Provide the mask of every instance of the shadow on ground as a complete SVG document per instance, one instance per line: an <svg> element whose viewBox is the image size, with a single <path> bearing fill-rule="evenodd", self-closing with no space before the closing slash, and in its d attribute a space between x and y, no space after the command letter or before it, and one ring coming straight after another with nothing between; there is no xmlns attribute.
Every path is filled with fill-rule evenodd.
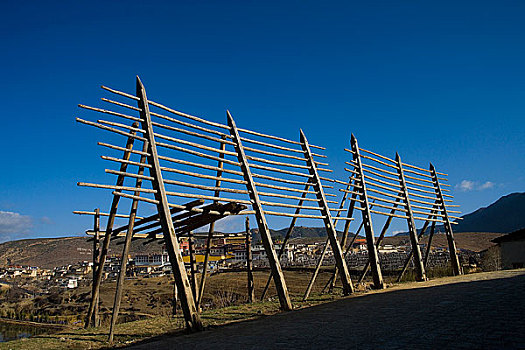
<svg viewBox="0 0 525 350"><path fill-rule="evenodd" d="M201 333L178 336L169 336L132 345L130 349L224 349L258 349L265 348L310 349L376 349L380 348L395 349L448 348L475 349L525 349L525 299L523 295L525 288L525 270L513 277L455 283L422 288L395 290L349 298L296 311L210 329Z"/></svg>

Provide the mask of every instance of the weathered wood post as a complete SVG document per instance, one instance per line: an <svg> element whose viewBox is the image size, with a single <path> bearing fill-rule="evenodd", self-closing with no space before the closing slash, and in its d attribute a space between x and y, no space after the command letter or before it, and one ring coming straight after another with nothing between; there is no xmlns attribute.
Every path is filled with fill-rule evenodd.
<svg viewBox="0 0 525 350"><path fill-rule="evenodd" d="M108 253L115 217L117 213L120 196L116 194L114 194L106 226L103 243L100 248L100 252L97 269L93 283L92 297L88 311L85 324L85 328L96 325L92 321L96 306L98 305L100 286L102 279L105 261ZM117 178L116 183L117 188L123 185L125 177L124 173L126 172L128 164L125 162L129 160L135 139L136 131L133 130L129 133L133 136L128 137L126 147L122 159L125 161L120 164L120 174ZM134 128L138 127L138 123L136 122L131 126ZM115 190L116 193L120 193L122 190Z"/></svg>
<svg viewBox="0 0 525 350"><path fill-rule="evenodd" d="M235 143L235 148L242 171L244 175L244 179L247 183L247 187L255 214L259 231L267 256L280 302L281 309L288 311L293 309L282 270L274 246L264 213L257 189L255 185L244 149L238 130L231 114L227 111L228 124L230 128L230 132Z"/></svg>
<svg viewBox="0 0 525 350"><path fill-rule="evenodd" d="M138 206L139 200L135 198L132 202L125 239L117 282L114 299L112 315L108 339L109 343L113 342L114 334L114 328L117 322L122 296L127 267L127 259L131 243ZM134 196L140 196L140 190L142 186L142 176L144 172L144 167L139 165L138 174L140 176L136 178L135 187L138 189L134 192ZM146 163L146 153L148 149L148 141L146 140L143 145L142 156L141 154L140 163Z"/></svg>
<svg viewBox="0 0 525 350"><path fill-rule="evenodd" d="M377 251L375 243L374 233L370 209L370 205L368 199L366 183L362 165L359 147L355 137L352 133L351 138L351 145L355 169L358 173L358 182L361 187L360 196L361 203L364 210L362 210L362 218L364 225L366 239L373 281L375 289L383 289L384 285Z"/></svg>
<svg viewBox="0 0 525 350"><path fill-rule="evenodd" d="M408 255L406 259L402 269L397 279L397 282L400 282L408 267L413 256L413 250L411 250ZM435 211L432 211L427 220L424 224L420 232L417 237L419 241L424 235L426 231L431 220L435 220L434 218ZM426 270L426 265L424 262L423 265ZM435 221L433 222L435 225Z"/></svg>
<svg viewBox="0 0 525 350"><path fill-rule="evenodd" d="M170 212L162 174L158 156L157 149L146 92L144 86L137 75L137 97L139 97L138 105L142 122L142 127L145 131L145 136L149 142L149 151L148 162L151 166L150 171L150 176L153 177L152 182L153 189L156 190L155 197L158 202L157 208L165 242L177 287L182 308L186 323L187 329L191 331L199 331L203 329L201 318L195 304L193 294L190 287L183 259L180 250Z"/></svg>
<svg viewBox="0 0 525 350"><path fill-rule="evenodd" d="M403 195L405 206L408 226L415 268L417 281L426 281L426 276L425 269L423 264L422 257L419 245L417 230L415 225L414 218L404 174L403 165L400 156L396 151L396 159L398 170L400 184L402 188Z"/></svg>
<svg viewBox="0 0 525 350"><path fill-rule="evenodd" d="M376 249L379 249L381 243L390 225L393 218L393 216L388 216L386 221L376 242ZM370 260L368 259L357 283L361 283L370 269ZM393 209L391 209L390 214L395 214L396 209L400 200L399 198L396 198L396 203L393 204Z"/></svg>
<svg viewBox="0 0 525 350"><path fill-rule="evenodd" d="M343 294L346 295L353 293L353 288L346 262L343 257L342 250L337 238L337 234L324 191L310 147L307 138L301 129L300 131L300 136L301 146L302 146L312 180L312 184L319 202L321 212L327 233L334 256L337 268L338 267L343 287Z"/></svg>
<svg viewBox="0 0 525 350"><path fill-rule="evenodd" d="M431 247L432 241L435 231L436 220L435 222L432 222L431 228L428 239L426 253L424 257L424 261L423 262L426 269L429 258L429 256L431 252Z"/></svg>
<svg viewBox="0 0 525 350"><path fill-rule="evenodd" d="M96 207L94 218L94 230L93 253L93 265L92 269L93 277L93 281L95 281L96 271L98 264L99 255L100 231L100 209ZM91 320L92 324L96 327L100 326L99 325L99 299L98 295L95 301L95 306L93 314L93 320ZM92 282L92 299L94 295L94 288L95 284Z"/></svg>
<svg viewBox="0 0 525 350"><path fill-rule="evenodd" d="M201 274L201 278L197 302L197 308L200 308L205 287L207 276L208 265L215 225L215 221L209 224L208 236L206 242L206 247L204 260L203 265L203 270ZM221 187L221 179L223 172L222 170L224 165L222 159L224 159L225 154L220 151L219 155L220 160L218 162L216 176L217 178L215 183L215 187ZM225 151L226 142L221 142L220 147L221 151ZM220 191L217 189L214 193L215 198L220 196ZM222 140L225 141L225 136L222 136ZM214 203L218 203L215 200Z"/></svg>
<svg viewBox="0 0 525 350"><path fill-rule="evenodd" d="M194 236L193 231L189 231L188 234L189 254L190 272L190 276L191 278L190 280L191 288L195 299L197 296L196 283L196 266L195 251L195 247Z"/></svg>
<svg viewBox="0 0 525 350"><path fill-rule="evenodd" d="M440 206L440 210L444 218L445 223L444 223L447 240L449 248L449 252L451 260L453 271L455 275L462 275L462 270L457 253L456 247L454 239L452 227L445 203L444 198L435 167L430 162L430 169L432 177L434 184L436 195L439 201Z"/></svg>
<svg viewBox="0 0 525 350"><path fill-rule="evenodd" d="M292 219L288 228L285 236L283 240L283 244L279 251L278 256L279 262L281 257L284 252L284 249L288 241L292 234L297 220L297 216L301 210L300 208L296 208L295 215ZM261 296L260 300L264 300L265 297L270 285L273 275L271 270L267 282ZM305 187L298 204L299 207L302 206L307 195L307 192L310 186L309 182Z"/></svg>
<svg viewBox="0 0 525 350"><path fill-rule="evenodd" d="M249 217L246 217L245 226L245 232L246 238L245 242L246 246L246 258L247 276L247 280L248 300L250 304L255 300L254 287L253 269L252 262L252 248L251 250L252 239L250 229Z"/></svg>

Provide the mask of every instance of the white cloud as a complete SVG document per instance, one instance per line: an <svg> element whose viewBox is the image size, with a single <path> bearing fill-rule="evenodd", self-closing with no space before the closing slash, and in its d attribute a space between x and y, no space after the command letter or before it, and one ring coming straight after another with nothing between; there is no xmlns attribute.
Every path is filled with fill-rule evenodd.
<svg viewBox="0 0 525 350"><path fill-rule="evenodd" d="M476 189L481 190L489 189L493 188L495 184L493 182L489 181L488 181L484 183L477 187L479 188Z"/></svg>
<svg viewBox="0 0 525 350"><path fill-rule="evenodd" d="M0 241L6 241L12 239L19 238L24 235L28 233L33 226L33 223L31 217L14 212L4 211L0 211Z"/></svg>
<svg viewBox="0 0 525 350"><path fill-rule="evenodd" d="M464 180L460 182L462 183L456 185L456 189L457 187L459 190L464 192L473 190L476 182L468 180Z"/></svg>
<svg viewBox="0 0 525 350"><path fill-rule="evenodd" d="M474 190L481 191L494 188L496 184L494 182L488 181L481 183L477 181L466 180L462 180L460 183L455 186L458 189L463 192L472 191Z"/></svg>

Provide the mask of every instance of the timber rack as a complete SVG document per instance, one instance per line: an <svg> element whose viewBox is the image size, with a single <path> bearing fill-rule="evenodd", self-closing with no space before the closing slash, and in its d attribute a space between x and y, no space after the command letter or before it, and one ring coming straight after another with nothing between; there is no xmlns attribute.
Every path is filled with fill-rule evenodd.
<svg viewBox="0 0 525 350"><path fill-rule="evenodd" d="M237 127L232 115L226 110L226 123L221 123L185 113L149 99L142 81L137 77L135 95L102 86L113 97L101 99L108 107L94 107L80 104L79 107L109 117L93 121L77 118L78 122L109 132L110 141L97 143L113 154L100 156L106 161L119 165L118 170L106 168L105 173L116 176L114 184L79 182L77 185L112 190L112 199L109 211L76 211L77 214L93 215L95 219L94 246L99 252L94 259L95 267L91 301L85 326L96 325L94 319L106 259L111 238L121 237L125 238L123 258L125 262L131 239L144 239L148 242L162 239L168 252L181 306L188 331L203 330L198 304L201 300L207 273L207 257L199 289L191 288L179 245L178 239L205 225L209 225L206 243L206 258L209 254L215 221L231 215L254 215L271 270L271 277L276 287L281 309L289 311L293 308L279 260L298 218L323 220L345 296L353 292L353 286L335 227L338 220L348 223L354 218L340 214L349 211L343 207L344 201L339 202L329 199L339 195L326 191L334 188L337 180L320 174L332 172L324 161L323 147L310 144L301 130L297 141ZM276 253L267 222L267 216L290 217L291 222L280 251ZM115 322L122 291L120 286L115 298L112 328ZM118 213L119 202L125 200L131 204L128 212ZM124 262L118 279L121 287L124 280L125 266ZM100 217L107 217L105 231L100 230ZM126 224L114 229L116 219L128 220ZM102 239L100 247L96 247L97 241Z"/></svg>
<svg viewBox="0 0 525 350"><path fill-rule="evenodd" d="M463 273L457 253L452 227L456 222L450 220L461 220L460 211L452 209L459 206L452 204L453 195L448 194L447 174L438 172L431 162L428 169L402 162L400 155L396 151L395 158L390 158L360 147L353 133L350 140L350 148L344 148L349 156L344 169L349 175L345 181L335 180L338 184L346 186L338 190L344 194L342 202L348 201L347 216L352 217L355 211L360 211L362 219L360 227L348 244L350 222L346 223L341 240L341 246L346 247L344 257L350 251L360 231L364 227L368 257L368 261L363 269L357 282L361 283L370 270L374 288L383 289L384 285L378 253L378 249L393 219L406 219L411 249L397 279L397 283L401 280L411 262L414 267L416 281L426 281L426 268L431 249L436 223L443 224L447 239L452 270L455 276ZM327 245L325 245L303 300L308 298L311 289L324 258ZM377 240L374 233L373 216L387 217ZM419 241L431 225L425 256L421 253ZM334 288L337 275L337 265L335 271L325 287ZM424 222L420 230L416 228L416 221ZM347 196L351 196L350 200L346 200Z"/></svg>

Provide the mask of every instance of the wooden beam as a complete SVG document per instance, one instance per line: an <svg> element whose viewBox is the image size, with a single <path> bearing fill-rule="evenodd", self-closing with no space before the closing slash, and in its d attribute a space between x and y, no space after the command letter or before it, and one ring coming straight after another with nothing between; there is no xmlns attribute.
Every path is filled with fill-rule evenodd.
<svg viewBox="0 0 525 350"><path fill-rule="evenodd" d="M393 218L392 216L388 216L386 221L376 242L376 248L378 249L390 225ZM367 260L367 261L358 281L358 283L361 283L369 270L370 266L370 260ZM394 214L396 210L395 208L396 208L400 200L401 199L396 199L396 203L394 203L394 208L390 211L392 212L389 213Z"/></svg>
<svg viewBox="0 0 525 350"><path fill-rule="evenodd" d="M258 192L253 180L250 166L246 157L241 139L238 130L231 114L227 110L227 117L233 141L236 143L235 148L237 152L238 159L241 166L250 196L255 213L260 234L272 272L280 303L281 309L286 310L292 310L292 306L288 291L280 263L275 251L274 246L259 196Z"/></svg>
<svg viewBox="0 0 525 350"><path fill-rule="evenodd" d="M285 249L285 247L290 237L293 232L294 227L297 220L297 216L294 216L292 219L288 228L282 244L278 254L279 261ZM310 185L309 181L305 186L304 191L301 196L301 200L299 200L298 207L295 212L296 215L300 213L301 209L300 207L303 205L304 199L306 197L308 189ZM264 300L273 276L273 274L270 270L270 274L260 299Z"/></svg>
<svg viewBox="0 0 525 350"><path fill-rule="evenodd" d="M210 253L211 251L211 244L215 225L215 221L210 223L207 240L206 241L206 248L205 255L199 288L197 303L197 307L199 308L201 304L207 277L207 273ZM215 186L217 188L214 193L214 197L219 197L220 195L221 177L222 179L224 163L220 159L217 166ZM221 143L220 148L221 150L225 150L226 143ZM224 159L224 153L219 153L219 158ZM223 135L222 140L227 140ZM217 201L213 202L217 204Z"/></svg>
<svg viewBox="0 0 525 350"><path fill-rule="evenodd" d="M156 190L155 197L158 202L157 208L163 231L163 236L170 259L174 276L178 291L187 329L191 331L199 331L203 329L201 318L195 304L193 295L190 287L189 282L172 221L158 157L157 148L152 125L145 88L137 75L137 87L138 106L141 110L142 127L145 131L145 136L149 142L148 159L150 174L154 178L152 181L152 187Z"/></svg>
<svg viewBox="0 0 525 350"><path fill-rule="evenodd" d="M353 287L346 262L343 257L342 250L337 238L337 234L327 201L325 196L324 191L313 157L308 141L302 130L300 130L300 135L301 143L307 163L309 167L309 171L312 178L312 184L318 198L321 213L325 218L323 219L330 243L339 272L343 286L343 294L348 295L353 292Z"/></svg>
<svg viewBox="0 0 525 350"><path fill-rule="evenodd" d="M111 233L113 229L114 221L117 213L120 196L114 195L111 205L108 218L103 242L101 246L99 261L94 281L93 279L92 298L89 307L85 324L85 328L95 325L91 322L95 311L96 305L98 302L100 289L105 261L107 256L111 238ZM129 161L135 138L136 132L132 131L129 136L126 145L126 151L124 151L122 159L125 161ZM125 176L119 175L116 181L116 186L122 186L124 182ZM128 164L124 161L120 166L120 171L125 172ZM138 126L137 121L132 125ZM121 193L117 189L116 193Z"/></svg>
<svg viewBox="0 0 525 350"><path fill-rule="evenodd" d="M353 134L351 136L351 148L353 152L353 160L355 164L357 172L359 173L358 177L358 181L361 187L361 191L360 198L363 202L362 206L365 210L361 210L368 250L370 265L371 263L371 270L374 286L377 289L383 289L384 285L377 251L375 243L374 232L372 222L370 205L368 201L366 181L365 182L364 172L357 140Z"/></svg>
<svg viewBox="0 0 525 350"><path fill-rule="evenodd" d="M455 243L453 233L452 227L443 196L442 190L440 184L435 168L431 162L430 166L430 170L432 175L432 178L435 188L436 195L439 201L441 212L444 216L444 223L451 261L453 271L455 275L460 275L463 273L461 265L458 257Z"/></svg>
<svg viewBox="0 0 525 350"><path fill-rule="evenodd" d="M127 257L129 252L138 206L139 200L134 199L131 206L130 213L123 250L121 258L120 270L118 275L116 288L114 298L113 308L108 340L111 344L113 342L114 332L114 328L118 319L119 312L126 273L127 265ZM136 180L135 186L138 190L134 194L138 196L140 193L140 189L142 185L142 178L138 177ZM148 141L145 141L143 145L143 151L147 153L148 147ZM143 175L144 171L144 167L139 167L138 172L139 175ZM140 162L142 163L146 162L146 155L142 155Z"/></svg>
<svg viewBox="0 0 525 350"><path fill-rule="evenodd" d="M252 248L251 250L252 239L250 229L249 217L246 217L245 224L245 228L246 242L245 240L246 248L246 258L247 278L247 282L248 302L251 303L255 300L254 284L252 259Z"/></svg>
<svg viewBox="0 0 525 350"><path fill-rule="evenodd" d="M419 242L416 228L414 220L414 216L411 208L409 195L404 176L404 169L399 155L396 151L396 160L400 183L402 187L402 191L405 204L409 232L413 255L417 281L426 281L426 276L425 269L422 261L422 257L421 252L419 246Z"/></svg>

